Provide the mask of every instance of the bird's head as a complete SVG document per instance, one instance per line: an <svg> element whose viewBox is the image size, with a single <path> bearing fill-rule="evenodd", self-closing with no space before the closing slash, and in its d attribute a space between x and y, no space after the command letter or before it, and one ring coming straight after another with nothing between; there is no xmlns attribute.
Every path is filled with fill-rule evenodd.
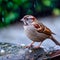
<svg viewBox="0 0 60 60"><path fill-rule="evenodd" d="M30 15L26 15L20 20L23 21L25 25L27 25L31 24L35 21L37 20L34 16Z"/></svg>

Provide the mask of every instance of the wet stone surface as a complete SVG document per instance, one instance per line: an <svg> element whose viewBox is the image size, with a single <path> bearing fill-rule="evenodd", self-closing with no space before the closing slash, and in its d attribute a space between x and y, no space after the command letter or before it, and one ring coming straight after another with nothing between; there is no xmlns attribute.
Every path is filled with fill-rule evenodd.
<svg viewBox="0 0 60 60"><path fill-rule="evenodd" d="M33 47L35 46L33 46L29 48L25 48L25 45L23 44L19 45L10 43L4 43L0 42L0 60L45 60L46 58L50 58L48 54L50 53L50 54L55 51L53 49L52 52L50 50L47 54L43 48L37 48L39 49L35 48Z"/></svg>
<svg viewBox="0 0 60 60"><path fill-rule="evenodd" d="M0 43L0 60L42 60L42 57L46 57L45 54L44 50L42 48L36 49L32 47L30 48L26 48L22 47L25 45L22 45L22 46L9 43Z"/></svg>
<svg viewBox="0 0 60 60"><path fill-rule="evenodd" d="M30 50L26 51L25 57L26 55L25 59L26 57L26 60L41 60L45 57L46 59L46 55L44 54L46 54L42 48L37 48L39 49L32 48L30 52ZM27 52L28 52L28 53L27 54Z"/></svg>

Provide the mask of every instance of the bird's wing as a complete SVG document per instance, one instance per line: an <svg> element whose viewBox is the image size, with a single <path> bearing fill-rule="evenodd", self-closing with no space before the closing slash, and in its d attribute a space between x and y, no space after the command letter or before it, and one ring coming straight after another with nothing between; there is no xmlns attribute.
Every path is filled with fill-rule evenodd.
<svg viewBox="0 0 60 60"><path fill-rule="evenodd" d="M43 24L41 23L33 23L34 27L35 27L37 32L41 33L45 33L47 35L56 34L54 33L48 28Z"/></svg>

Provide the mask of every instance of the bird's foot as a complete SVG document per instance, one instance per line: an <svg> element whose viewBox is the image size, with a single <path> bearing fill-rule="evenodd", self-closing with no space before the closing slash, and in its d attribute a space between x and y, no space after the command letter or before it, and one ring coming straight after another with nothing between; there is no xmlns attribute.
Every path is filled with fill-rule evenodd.
<svg viewBox="0 0 60 60"><path fill-rule="evenodd" d="M36 49L41 48L40 46L35 46L37 47L33 47Z"/></svg>
<svg viewBox="0 0 60 60"><path fill-rule="evenodd" d="M34 41L29 45L24 47L29 48L33 47Z"/></svg>
<svg viewBox="0 0 60 60"><path fill-rule="evenodd" d="M32 45L27 45L29 46L25 46L25 48L29 48L34 46Z"/></svg>

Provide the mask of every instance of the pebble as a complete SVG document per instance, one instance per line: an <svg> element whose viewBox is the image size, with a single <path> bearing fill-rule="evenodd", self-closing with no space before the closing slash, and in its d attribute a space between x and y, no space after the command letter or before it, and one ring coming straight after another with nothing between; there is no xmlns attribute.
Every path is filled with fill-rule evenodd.
<svg viewBox="0 0 60 60"><path fill-rule="evenodd" d="M4 55L5 54L5 50L1 49L0 54L0 55Z"/></svg>

